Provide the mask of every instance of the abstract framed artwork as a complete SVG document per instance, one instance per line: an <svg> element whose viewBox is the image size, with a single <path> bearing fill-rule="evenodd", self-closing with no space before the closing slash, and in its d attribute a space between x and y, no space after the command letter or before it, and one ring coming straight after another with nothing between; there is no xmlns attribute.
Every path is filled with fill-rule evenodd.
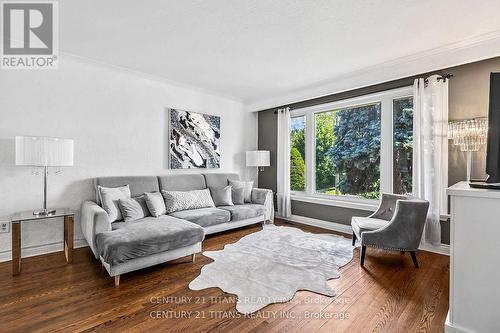
<svg viewBox="0 0 500 333"><path fill-rule="evenodd" d="M175 109L169 109L169 138L170 142L169 163L171 169L208 168L220 168L220 117L216 116Z"/></svg>

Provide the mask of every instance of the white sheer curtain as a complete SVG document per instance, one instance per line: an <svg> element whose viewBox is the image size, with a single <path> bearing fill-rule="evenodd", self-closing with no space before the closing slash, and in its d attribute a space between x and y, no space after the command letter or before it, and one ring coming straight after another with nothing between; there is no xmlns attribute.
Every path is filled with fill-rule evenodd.
<svg viewBox="0 0 500 333"><path fill-rule="evenodd" d="M282 217L291 217L290 182L290 108L283 108L278 110L278 127L277 136L278 140L277 145L277 190L278 214Z"/></svg>
<svg viewBox="0 0 500 333"><path fill-rule="evenodd" d="M413 191L416 196L430 202L429 211L423 237L423 242L438 245L441 241L440 215L447 213L447 198L445 190L448 182L448 146L447 137L448 115L448 81L435 75L425 79L417 79L414 83L414 108L413 149L414 164L413 173Z"/></svg>

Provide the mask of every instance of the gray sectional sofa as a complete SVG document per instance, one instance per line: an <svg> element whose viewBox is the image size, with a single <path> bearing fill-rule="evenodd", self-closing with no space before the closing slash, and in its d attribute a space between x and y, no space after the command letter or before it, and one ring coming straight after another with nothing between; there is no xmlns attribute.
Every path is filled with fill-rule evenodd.
<svg viewBox="0 0 500 333"><path fill-rule="evenodd" d="M96 258L100 259L110 276L115 277L115 284L119 285L119 275L189 255L194 255L201 250L201 245L206 235L252 224L272 222L274 217L273 195L271 190L252 188L251 202L240 205L202 208L179 211L157 217L150 216L130 222L119 221L111 222L102 206L98 194L95 201L86 201L82 204L81 215L81 225L84 236ZM218 188L227 186L229 180L239 180L239 175L232 173L209 173L205 174L183 174L158 176L102 177L95 179L96 194L98 185L112 188L129 185L131 196L136 197L148 192L201 190L208 188Z"/></svg>

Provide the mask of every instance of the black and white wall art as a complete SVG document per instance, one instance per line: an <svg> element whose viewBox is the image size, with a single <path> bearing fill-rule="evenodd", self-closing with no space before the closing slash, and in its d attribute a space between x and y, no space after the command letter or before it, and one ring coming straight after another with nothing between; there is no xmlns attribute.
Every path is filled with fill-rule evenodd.
<svg viewBox="0 0 500 333"><path fill-rule="evenodd" d="M216 116L174 109L169 109L170 153L170 169L177 169L200 168L220 168L220 117Z"/></svg>

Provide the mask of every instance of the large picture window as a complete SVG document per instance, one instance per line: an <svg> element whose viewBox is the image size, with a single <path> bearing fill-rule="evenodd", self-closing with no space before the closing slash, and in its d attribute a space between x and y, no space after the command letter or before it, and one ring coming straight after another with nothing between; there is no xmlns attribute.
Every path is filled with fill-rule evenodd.
<svg viewBox="0 0 500 333"><path fill-rule="evenodd" d="M353 195L368 198L377 198L380 191L380 149L381 113L380 102L368 105L352 107L324 112L315 114L315 121L316 133L315 137L316 161L315 169L316 191L323 194L346 195Z"/></svg>
<svg viewBox="0 0 500 333"><path fill-rule="evenodd" d="M408 87L356 98L292 111L290 134L291 160L290 174L292 195L297 199L302 197L356 201L365 201L379 198L381 191L406 194L412 193L413 133L413 106L412 89Z"/></svg>

